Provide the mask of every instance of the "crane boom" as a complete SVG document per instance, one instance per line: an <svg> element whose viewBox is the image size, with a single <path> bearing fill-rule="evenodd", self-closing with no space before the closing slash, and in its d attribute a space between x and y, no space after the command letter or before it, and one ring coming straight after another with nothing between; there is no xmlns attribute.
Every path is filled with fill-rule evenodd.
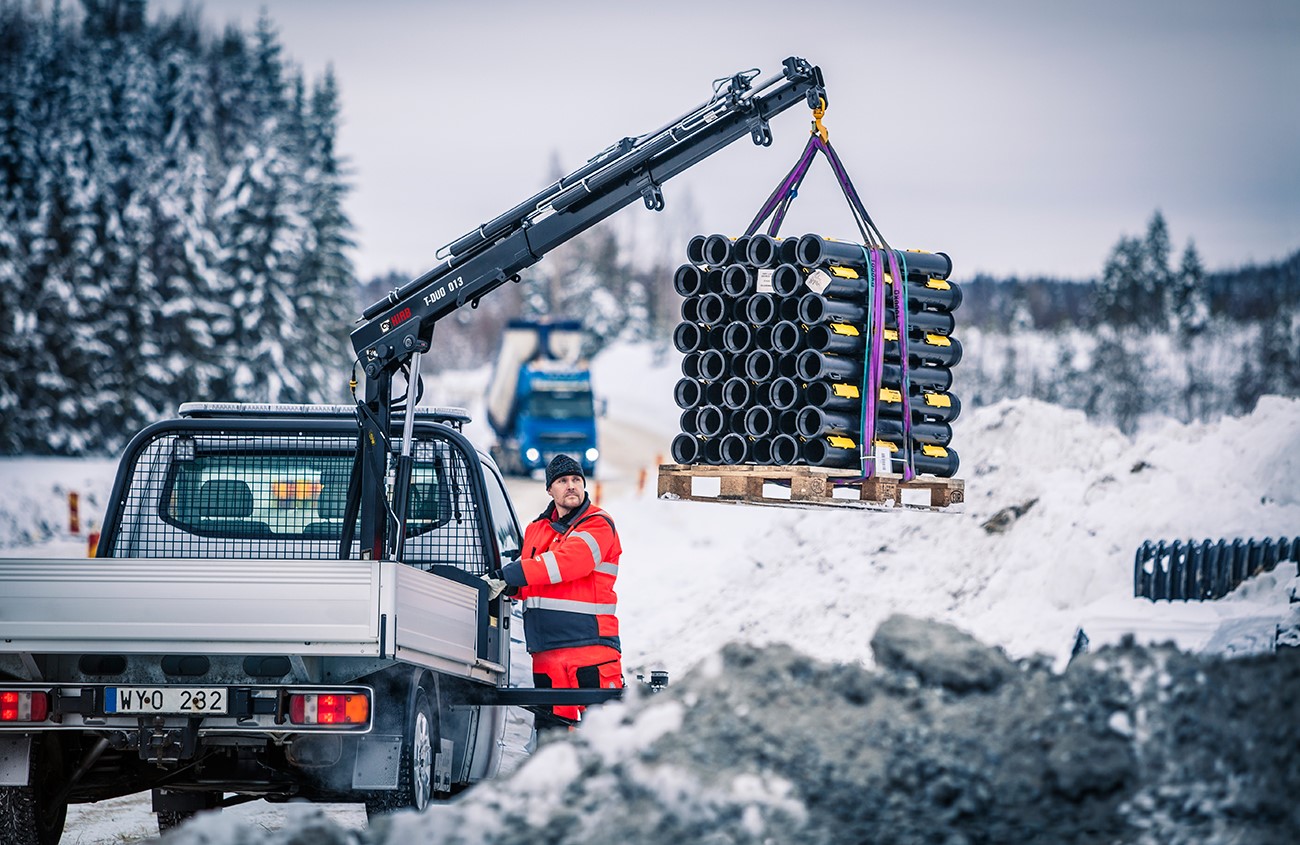
<svg viewBox="0 0 1300 845"><path fill-rule="evenodd" d="M756 83L757 69L717 80L711 99L651 132L615 143L574 172L438 251L439 265L366 307L350 338L359 364L366 375L365 398L358 402L359 438L339 554L348 557L358 517L364 557L400 559L405 535L405 510L412 463L409 431L413 418L421 354L430 348L435 322L467 304L472 304L540 260L544 255L640 198L650 210L663 210L662 183L746 135L763 147L773 142L768 120L803 100L813 109L826 103L826 93L821 70L800 57L785 58L781 73ZM393 419L393 377L404 370L407 384L402 452L396 463L391 507L386 490Z"/></svg>

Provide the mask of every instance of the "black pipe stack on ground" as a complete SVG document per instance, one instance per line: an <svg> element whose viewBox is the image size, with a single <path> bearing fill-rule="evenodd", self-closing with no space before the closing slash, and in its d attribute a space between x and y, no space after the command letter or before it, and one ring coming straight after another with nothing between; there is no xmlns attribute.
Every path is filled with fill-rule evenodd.
<svg viewBox="0 0 1300 845"><path fill-rule="evenodd" d="M868 254L861 245L810 235L781 239L760 235L738 238L698 234L687 243L687 260L674 273L674 288L682 296L681 323L674 330L674 345L685 355L673 398L682 409L681 431L672 442L672 459L679 464L811 465L860 468L864 373L872 349L867 327L870 313ZM887 281L883 345L883 375L877 402L877 420L867 455L886 449L893 473L903 472L904 414L910 418L914 467L917 473L953 477L960 462L951 447L952 423L960 413L960 402L952 390L952 369L961 360L962 346L953 335L963 290L948 279L953 265L944 253L900 252L907 269L906 332L908 390L905 394L893 279Z"/></svg>

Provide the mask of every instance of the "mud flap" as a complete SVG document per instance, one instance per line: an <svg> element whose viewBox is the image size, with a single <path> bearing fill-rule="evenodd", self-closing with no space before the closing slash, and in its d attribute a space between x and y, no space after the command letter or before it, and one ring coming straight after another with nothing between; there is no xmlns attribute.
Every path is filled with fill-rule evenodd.
<svg viewBox="0 0 1300 845"><path fill-rule="evenodd" d="M0 736L0 786L28 786L32 743L30 736Z"/></svg>
<svg viewBox="0 0 1300 845"><path fill-rule="evenodd" d="M359 737L357 747L351 788L359 790L395 790L398 786L398 782L402 740L402 736L371 735Z"/></svg>
<svg viewBox="0 0 1300 845"><path fill-rule="evenodd" d="M452 740L441 738L439 751L435 756L433 771L432 789L436 792L451 792L451 763L454 751L454 744Z"/></svg>

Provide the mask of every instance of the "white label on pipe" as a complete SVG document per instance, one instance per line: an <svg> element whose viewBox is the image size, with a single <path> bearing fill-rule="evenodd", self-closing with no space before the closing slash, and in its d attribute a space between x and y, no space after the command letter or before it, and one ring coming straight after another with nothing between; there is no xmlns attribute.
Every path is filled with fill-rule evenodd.
<svg viewBox="0 0 1300 845"><path fill-rule="evenodd" d="M760 269L757 273L756 291L759 293L774 293L774 288L772 282L774 271L771 269Z"/></svg>
<svg viewBox="0 0 1300 845"><path fill-rule="evenodd" d="M805 282L808 288L814 292L820 294L828 287L832 280L831 276L821 269L817 269L806 277Z"/></svg>

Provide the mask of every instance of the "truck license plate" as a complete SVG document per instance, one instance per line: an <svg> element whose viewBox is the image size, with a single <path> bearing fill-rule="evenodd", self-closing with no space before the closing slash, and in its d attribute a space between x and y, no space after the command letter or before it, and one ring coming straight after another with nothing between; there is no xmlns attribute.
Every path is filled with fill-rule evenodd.
<svg viewBox="0 0 1300 845"><path fill-rule="evenodd" d="M140 714L228 714L227 690L223 688L131 687L107 687L105 691L105 712L109 714L121 713Z"/></svg>

